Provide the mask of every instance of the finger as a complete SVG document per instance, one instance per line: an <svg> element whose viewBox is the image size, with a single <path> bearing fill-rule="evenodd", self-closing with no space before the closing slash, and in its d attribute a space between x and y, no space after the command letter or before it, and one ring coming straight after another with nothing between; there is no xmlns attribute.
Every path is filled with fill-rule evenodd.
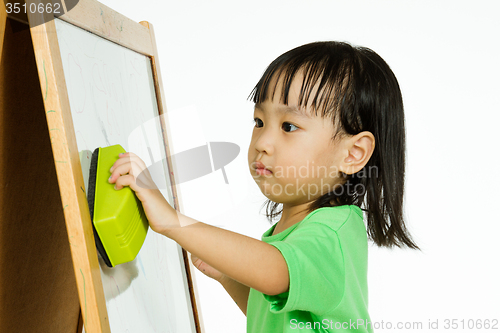
<svg viewBox="0 0 500 333"><path fill-rule="evenodd" d="M131 175L127 175L129 174L121 176L116 180L114 188L117 190L121 190L123 187L128 186L132 188L134 191L135 183L135 178Z"/></svg>
<svg viewBox="0 0 500 333"><path fill-rule="evenodd" d="M120 152L119 157L130 157L137 156L137 155L131 152L127 152L123 153L121 153Z"/></svg>
<svg viewBox="0 0 500 333"><path fill-rule="evenodd" d="M196 263L200 260L197 256L193 255L191 255L191 261L195 266L195 262Z"/></svg>
<svg viewBox="0 0 500 333"><path fill-rule="evenodd" d="M111 169L113 170L110 177L108 178L109 183L114 183L120 176L129 174L133 175L133 165L129 162L125 163L122 163Z"/></svg>
<svg viewBox="0 0 500 333"><path fill-rule="evenodd" d="M126 156L128 157L121 157L115 161L111 168L110 167L110 172L112 173L119 167L125 164L130 163L130 157Z"/></svg>
<svg viewBox="0 0 500 333"><path fill-rule="evenodd" d="M124 154L123 155L119 155L119 157L114 163L110 170L110 172L111 172L119 166L124 164L129 163L134 161L136 157Z"/></svg>
<svg viewBox="0 0 500 333"><path fill-rule="evenodd" d="M110 172L112 172L119 166L130 162L130 163L134 162L142 169L146 169L146 165L142 160L141 158L134 154L129 152L125 153L121 153L118 158L113 165L110 170Z"/></svg>
<svg viewBox="0 0 500 333"><path fill-rule="evenodd" d="M128 158L123 160L119 160L120 162L119 164L117 160L116 165L111 168L111 175L108 181L112 184L120 175L124 175L128 174L132 175L138 179L141 174L145 175L142 177L150 177L149 172L137 163L140 161L129 161Z"/></svg>
<svg viewBox="0 0 500 333"><path fill-rule="evenodd" d="M131 162L135 162L141 169L146 169L146 165L142 159L140 157L133 153L129 152L125 153L123 153L123 154L118 157L120 157L119 160L128 158Z"/></svg>
<svg viewBox="0 0 500 333"><path fill-rule="evenodd" d="M195 256L192 255L191 258L191 260L193 264L197 269L201 271L201 266L203 263L203 261L199 258Z"/></svg>

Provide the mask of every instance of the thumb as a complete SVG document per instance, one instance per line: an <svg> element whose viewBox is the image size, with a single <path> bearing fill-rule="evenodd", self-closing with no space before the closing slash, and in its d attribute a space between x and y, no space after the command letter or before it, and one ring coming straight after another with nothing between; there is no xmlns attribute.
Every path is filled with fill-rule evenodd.
<svg viewBox="0 0 500 333"><path fill-rule="evenodd" d="M195 255L191 255L191 260L193 264L196 268L200 269L200 267L203 262L203 261L196 256Z"/></svg>

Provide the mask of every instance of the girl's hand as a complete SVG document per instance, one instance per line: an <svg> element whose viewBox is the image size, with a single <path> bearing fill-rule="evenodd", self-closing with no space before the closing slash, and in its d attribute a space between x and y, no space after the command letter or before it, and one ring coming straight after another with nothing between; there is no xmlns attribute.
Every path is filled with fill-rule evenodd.
<svg viewBox="0 0 500 333"><path fill-rule="evenodd" d="M199 258L194 255L191 255L191 260L194 266L200 271L207 276L221 283L225 275L223 274L219 271L206 263Z"/></svg>
<svg viewBox="0 0 500 333"><path fill-rule="evenodd" d="M161 233L168 227L173 227L178 223L178 219L168 219L175 211L168 203L163 196L154 183L148 170L145 164L137 155L128 152L119 155L119 159L115 162L110 171L111 175L108 181L115 184L115 189L120 190L125 186L129 186L136 194L138 198L142 203L145 212L149 222L150 227L156 232Z"/></svg>

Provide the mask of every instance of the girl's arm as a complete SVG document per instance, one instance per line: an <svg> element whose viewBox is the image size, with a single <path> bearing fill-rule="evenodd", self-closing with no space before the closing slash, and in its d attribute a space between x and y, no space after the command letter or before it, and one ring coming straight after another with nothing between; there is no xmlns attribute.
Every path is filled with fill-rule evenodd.
<svg viewBox="0 0 500 333"><path fill-rule="evenodd" d="M199 258L192 255L191 258L194 266L204 274L209 277L219 282L225 289L239 307L242 312L246 315L247 304L248 300L249 292L249 287L242 284L228 277L204 262Z"/></svg>
<svg viewBox="0 0 500 333"><path fill-rule="evenodd" d="M224 275L223 279L221 282L222 285L238 306L242 312L246 315L247 310L247 306L250 288Z"/></svg>
<svg viewBox="0 0 500 333"><path fill-rule="evenodd" d="M140 183L147 183L151 181L144 163L135 154L127 153L121 155L111 170L112 174L109 180L110 183L115 183L115 188L120 190L124 186L130 186L142 203L152 229L172 239L192 254L235 281L269 295L276 295L288 290L289 280L287 264L279 251L273 246L262 241L196 221L175 211L162 196L158 189L144 188L137 185L136 177L147 177ZM234 286L227 284L228 288L232 290Z"/></svg>
<svg viewBox="0 0 500 333"><path fill-rule="evenodd" d="M280 294L288 289L288 270L285 260L279 251L273 246L259 240L196 221L175 211L165 202L169 212L162 222L169 221L169 226L162 229L161 233L177 242L185 249L224 274L240 283L255 289L265 294L272 295ZM171 221L178 221L173 227Z"/></svg>

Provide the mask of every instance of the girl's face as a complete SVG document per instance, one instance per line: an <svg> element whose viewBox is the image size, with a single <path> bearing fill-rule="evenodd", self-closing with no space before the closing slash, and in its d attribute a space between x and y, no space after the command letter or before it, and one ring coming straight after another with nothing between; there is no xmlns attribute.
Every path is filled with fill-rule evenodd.
<svg viewBox="0 0 500 333"><path fill-rule="evenodd" d="M298 98L301 86L302 79L299 75L292 83L289 95L288 105L283 104L279 101L281 94L279 84L272 100L268 99L264 102L255 105L254 116L255 122L248 154L249 165L251 174L265 196L272 201L294 206L312 201L324 194L333 190L340 181L340 162L348 156L349 152L345 148L341 139L332 141L335 130L332 119L314 115L310 106L299 108L298 103Z"/></svg>

